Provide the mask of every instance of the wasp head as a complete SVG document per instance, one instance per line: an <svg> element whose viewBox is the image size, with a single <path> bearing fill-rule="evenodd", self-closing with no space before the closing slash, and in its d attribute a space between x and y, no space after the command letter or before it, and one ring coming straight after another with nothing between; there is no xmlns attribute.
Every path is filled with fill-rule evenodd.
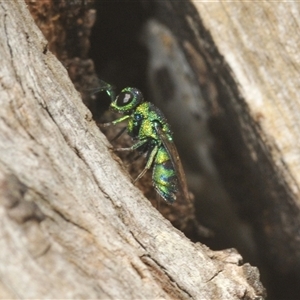
<svg viewBox="0 0 300 300"><path fill-rule="evenodd" d="M123 89L113 102L112 102L110 108L120 113L127 114L131 113L136 107L144 101L143 95L142 95L141 91L135 88L128 87L124 89Z"/></svg>

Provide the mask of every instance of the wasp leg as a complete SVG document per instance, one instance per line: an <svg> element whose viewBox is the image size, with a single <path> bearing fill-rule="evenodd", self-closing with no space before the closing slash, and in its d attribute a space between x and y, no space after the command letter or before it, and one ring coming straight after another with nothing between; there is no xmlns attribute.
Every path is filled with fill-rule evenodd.
<svg viewBox="0 0 300 300"><path fill-rule="evenodd" d="M114 142L113 141L118 139L126 130L128 128L125 127L117 133L115 137L110 140L110 142Z"/></svg>
<svg viewBox="0 0 300 300"><path fill-rule="evenodd" d="M156 200L156 207L159 212L160 210L160 205L161 201L159 200L163 199L157 191L156 193L156 198L155 196Z"/></svg>
<svg viewBox="0 0 300 300"><path fill-rule="evenodd" d="M153 163L153 162L158 150L158 146L155 146L151 152L145 167L144 169L137 177L133 182L134 183L138 180L149 170Z"/></svg>
<svg viewBox="0 0 300 300"><path fill-rule="evenodd" d="M101 127L107 127L113 125L115 125L128 119L129 117L130 119L130 115L124 115L126 116L122 116L122 117L111 122L103 123L96 123Z"/></svg>
<svg viewBox="0 0 300 300"><path fill-rule="evenodd" d="M127 127L122 128L112 139L108 140L111 142L112 142L116 140L126 131ZM113 124L108 123L98 123L96 124L100 127L108 127L108 126ZM105 125L108 124L110 125ZM104 125L106 126L103 126Z"/></svg>
<svg viewBox="0 0 300 300"><path fill-rule="evenodd" d="M142 140L138 142L132 146L127 148L117 148L113 150L115 151L132 151L137 149L149 141L146 140Z"/></svg>

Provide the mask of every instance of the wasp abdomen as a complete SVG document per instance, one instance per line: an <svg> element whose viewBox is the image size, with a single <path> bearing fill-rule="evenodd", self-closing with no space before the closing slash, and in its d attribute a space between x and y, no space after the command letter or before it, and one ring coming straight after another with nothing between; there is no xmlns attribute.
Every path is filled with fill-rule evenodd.
<svg viewBox="0 0 300 300"><path fill-rule="evenodd" d="M161 146L158 151L155 159L155 163L154 163L152 176L153 184L156 190L167 202L172 203L176 200L176 194L178 190L177 176L173 165L168 153L165 148Z"/></svg>

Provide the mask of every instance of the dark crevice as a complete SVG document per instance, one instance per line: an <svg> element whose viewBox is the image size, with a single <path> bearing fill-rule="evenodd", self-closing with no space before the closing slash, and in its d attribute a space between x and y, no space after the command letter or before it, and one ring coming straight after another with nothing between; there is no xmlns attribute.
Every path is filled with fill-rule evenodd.
<svg viewBox="0 0 300 300"><path fill-rule="evenodd" d="M211 278L206 281L206 282L210 282L211 281L215 278L222 272L223 272L223 269L222 269L218 271L211 277Z"/></svg>
<svg viewBox="0 0 300 300"><path fill-rule="evenodd" d="M145 10L143 5L138 1L124 0L126 1L95 1L95 8L97 11L97 19L92 31L90 56L94 61L97 74L99 78L115 86L119 92L124 87L130 86L137 87L145 93L146 89L146 78L147 52L145 48L141 43L140 38L140 33L144 24L151 14L151 4L149 9ZM103 110L107 107L109 100L105 97L105 108L97 108Z"/></svg>
<svg viewBox="0 0 300 300"><path fill-rule="evenodd" d="M138 240L140 239L137 239L132 231L130 231L131 234L134 239L142 248L143 249L146 251L146 249L144 245Z"/></svg>
<svg viewBox="0 0 300 300"><path fill-rule="evenodd" d="M155 264L157 269L158 267L164 275L169 279L170 283L183 293L185 297L184 298L188 296L189 298L193 299L193 297L189 292L178 285L178 284L166 270L162 265L157 262L154 258L149 256L150 255L143 255L141 258L143 262L147 265L152 269L155 267L152 264ZM151 260L151 263L150 262ZM177 296L178 298L178 295Z"/></svg>

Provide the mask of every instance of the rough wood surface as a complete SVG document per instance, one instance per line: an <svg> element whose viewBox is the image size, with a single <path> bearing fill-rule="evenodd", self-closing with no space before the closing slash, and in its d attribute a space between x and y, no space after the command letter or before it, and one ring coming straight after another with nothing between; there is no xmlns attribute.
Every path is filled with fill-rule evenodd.
<svg viewBox="0 0 300 300"><path fill-rule="evenodd" d="M284 178L294 194L297 206L300 207L300 192L299 188L300 178L300 144L299 121L300 117L299 84L300 56L299 52L300 40L298 35L300 7L299 2L278 2L274 5L268 2L256 3L246 3L239 1L232 3L225 2L215 3L203 3L196 1L195 5L199 10L205 26L209 31L217 45L218 49L231 70L234 77L239 86L239 90L249 109L251 117L257 122L261 130L260 134L264 142L272 147L273 151L271 155L275 165L282 170ZM258 156L253 152L253 160Z"/></svg>
<svg viewBox="0 0 300 300"><path fill-rule="evenodd" d="M299 23L300 5L297 1L256 2L234 1L217 1L213 2L193 1L203 26L199 32L195 20L188 18L189 23L212 71L217 76L218 88L220 94L217 106L220 114L224 114L223 119L223 129L219 131L219 137L231 153L231 165L223 170L223 179L231 195L237 202L242 211L254 226L260 262L269 272L270 283L277 292L277 297L292 298L299 294L300 264L300 172L300 107L299 88L300 54ZM235 163L237 172L232 167Z"/></svg>
<svg viewBox="0 0 300 300"><path fill-rule="evenodd" d="M97 127L68 77L65 69L48 50L46 41L34 23L24 1L0 1L0 97L1 101L0 120L0 185L1 199L0 212L1 216L0 237L0 298L77 298L152 299L156 298L173 299L256 299L264 293L259 281L257 269L247 265L240 265L241 256L233 251L213 252L199 244L193 244L160 215L131 183L112 153L106 140Z"/></svg>

